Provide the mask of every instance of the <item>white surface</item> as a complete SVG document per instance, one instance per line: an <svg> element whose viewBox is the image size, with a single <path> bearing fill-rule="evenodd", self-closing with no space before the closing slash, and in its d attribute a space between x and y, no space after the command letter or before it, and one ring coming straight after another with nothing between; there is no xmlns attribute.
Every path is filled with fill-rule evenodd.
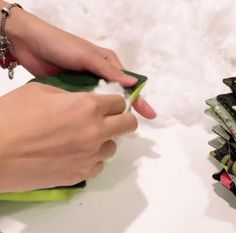
<svg viewBox="0 0 236 233"><path fill-rule="evenodd" d="M210 137L201 126L190 126L176 125L168 128L154 129L141 127L137 135L133 135L120 142L120 147L116 159L109 164L102 175L90 182L85 192L66 202L41 204L31 204L1 203L0 214L6 219L1 222L13 222L1 229L6 233L30 233L53 232L62 233L66 232L75 233L81 232L86 233L142 233L146 232L151 233L161 232L168 233L206 232L210 233L235 232L236 228L235 213L236 202L234 197L220 186L213 188L210 174L216 170L206 157L209 148L205 143Z"/></svg>
<svg viewBox="0 0 236 233"><path fill-rule="evenodd" d="M145 74L149 77L149 82L144 92L145 96L159 111L159 120L150 122L140 119L140 127L137 134L124 138L120 143L116 158L106 168L103 174L89 183L86 191L67 202L38 204L0 203L0 229L5 233L40 233L44 232L93 233L186 233L190 232L225 233L232 233L236 231L236 198L219 185L213 186L212 173L217 170L207 157L209 149L206 142L214 136L209 133L210 121L203 116L204 99L226 90L220 79L235 73L236 46L236 5L234 0L181 0L157 0L141 1L121 0L117 1L103 0L96 1L76 0L67 1L61 0L42 1L22 0L22 4L31 11L57 25L89 39L101 45L115 49L128 69ZM0 82L0 90L2 94L25 82L30 76L19 68L16 79L12 82L8 81L4 74Z"/></svg>

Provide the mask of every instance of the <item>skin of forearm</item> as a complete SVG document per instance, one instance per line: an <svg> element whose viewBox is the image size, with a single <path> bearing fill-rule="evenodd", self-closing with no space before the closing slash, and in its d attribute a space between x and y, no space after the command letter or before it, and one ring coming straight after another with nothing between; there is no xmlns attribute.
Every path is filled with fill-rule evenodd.
<svg viewBox="0 0 236 233"><path fill-rule="evenodd" d="M44 30L46 25L50 27L51 25L43 21L25 10L17 7L13 7L15 8L11 8L10 13L6 20L5 25L5 33L7 37L11 44L10 48L10 52L14 55L15 54L14 45L18 43L19 43L23 46L22 47L26 46L31 47L29 46L33 46L37 48L39 47L38 45L40 41L38 42L34 40L36 39L38 34L39 41ZM2 8L10 4L4 1L0 1L0 8ZM1 13L0 11L0 15L1 17ZM31 36L34 35L34 37Z"/></svg>

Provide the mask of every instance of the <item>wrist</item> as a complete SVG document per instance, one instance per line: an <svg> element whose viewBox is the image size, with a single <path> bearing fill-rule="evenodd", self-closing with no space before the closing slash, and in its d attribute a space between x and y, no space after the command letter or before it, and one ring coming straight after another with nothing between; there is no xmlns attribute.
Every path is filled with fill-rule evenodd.
<svg viewBox="0 0 236 233"><path fill-rule="evenodd" d="M5 23L5 27L4 32L7 38L10 42L11 43L10 49L12 49L11 46L15 45L14 44L14 41L21 38L25 32L25 26L27 26L27 22L25 18L25 11L22 9L18 7L12 7L9 14L6 18ZM9 3L2 1L0 3L0 8L2 9L7 6L9 5ZM0 16L3 17L2 12L0 12Z"/></svg>
<svg viewBox="0 0 236 233"><path fill-rule="evenodd" d="M16 59L13 52L11 50L12 48L11 43L7 35L6 34L6 19L7 19L11 16L13 7L14 8L22 8L19 4L15 3L13 3L9 4L3 1L0 2L1 17L0 15L1 20L0 31L0 45L1 43L0 50L0 66L4 69L8 69L8 76L11 80L14 76L14 69L19 63Z"/></svg>
<svg viewBox="0 0 236 233"><path fill-rule="evenodd" d="M16 44L19 42L24 44L22 46L26 44L27 40L25 40L29 37L30 33L30 26L32 27L33 22L35 17L26 11L19 7L12 7L9 12L10 12L8 16L6 17L4 31L5 34L10 43L9 49L12 55L15 55ZM2 9L9 5L10 4L4 1L0 1L0 9ZM3 16L1 10L0 12L0 18Z"/></svg>
<svg viewBox="0 0 236 233"><path fill-rule="evenodd" d="M5 25L5 34L8 39L10 43L10 44L9 48L12 55L15 56L19 50L21 50L27 48L25 47L30 48L35 45L36 45L37 48L37 41L35 39L36 34L39 38L43 32L39 29L45 30L45 27L41 27L43 21L38 18L30 13L18 7L15 7L10 10L10 13L6 20ZM0 1L0 8L2 8L8 5L9 3L2 1ZM2 14L0 11L0 18Z"/></svg>

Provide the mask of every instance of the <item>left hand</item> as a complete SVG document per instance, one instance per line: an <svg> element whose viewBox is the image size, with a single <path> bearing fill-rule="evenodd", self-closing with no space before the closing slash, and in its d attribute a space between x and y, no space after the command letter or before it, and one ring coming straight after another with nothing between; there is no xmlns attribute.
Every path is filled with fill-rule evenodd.
<svg viewBox="0 0 236 233"><path fill-rule="evenodd" d="M14 11L8 19L6 26L6 33L12 45L11 52L19 62L24 67L35 76L42 76L57 73L65 69L80 71L84 70L92 72L108 80L118 82L125 87L132 86L136 83L137 79L125 74L120 70L124 69L116 54L112 51L95 45L83 39L55 27L43 21L23 10L15 8L11 10ZM156 113L146 101L140 97L133 105L137 112L146 118L151 119L156 118Z"/></svg>

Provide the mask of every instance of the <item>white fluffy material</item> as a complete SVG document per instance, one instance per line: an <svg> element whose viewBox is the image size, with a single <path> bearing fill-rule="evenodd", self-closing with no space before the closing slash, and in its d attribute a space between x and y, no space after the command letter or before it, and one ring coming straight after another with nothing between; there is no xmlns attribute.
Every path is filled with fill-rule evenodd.
<svg viewBox="0 0 236 233"><path fill-rule="evenodd" d="M99 94L113 94L122 96L125 100L126 104L126 108L124 112L126 112L130 109L131 105L131 101L130 97L123 87L118 83L114 82L112 82L108 83L103 80L100 80L98 85L93 91L94 93Z"/></svg>
<svg viewBox="0 0 236 233"><path fill-rule="evenodd" d="M115 50L127 69L147 75L149 80L143 94L159 112L159 122L165 125L173 121L188 124L194 124L204 122L203 112L205 99L228 89L222 84L221 79L235 74L236 56L236 5L234 0L199 0L195 1L185 0L150 0L146 1L140 0L121 0L117 1L105 0L94 1L80 0L71 0L68 4L68 0L43 0L39 1L27 0L20 1L24 7L40 17L58 26L90 40L98 44Z"/></svg>
<svg viewBox="0 0 236 233"><path fill-rule="evenodd" d="M120 95L125 98L126 96L124 88L118 83L113 82L109 83L105 82L104 80L100 80L98 85L93 91L94 93L99 94L116 94Z"/></svg>

